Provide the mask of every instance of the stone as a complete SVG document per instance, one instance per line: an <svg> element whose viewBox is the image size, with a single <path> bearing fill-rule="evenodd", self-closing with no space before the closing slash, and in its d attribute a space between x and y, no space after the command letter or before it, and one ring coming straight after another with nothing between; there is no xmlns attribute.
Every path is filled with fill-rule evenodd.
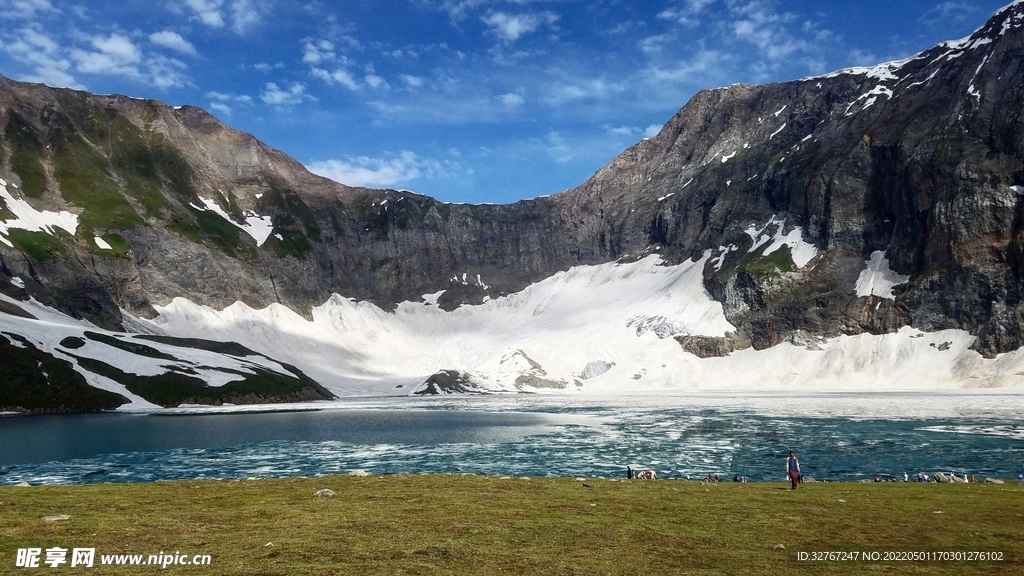
<svg viewBox="0 0 1024 576"><path fill-rule="evenodd" d="M313 495L314 498L324 498L337 496L335 492L327 488L316 491Z"/></svg>

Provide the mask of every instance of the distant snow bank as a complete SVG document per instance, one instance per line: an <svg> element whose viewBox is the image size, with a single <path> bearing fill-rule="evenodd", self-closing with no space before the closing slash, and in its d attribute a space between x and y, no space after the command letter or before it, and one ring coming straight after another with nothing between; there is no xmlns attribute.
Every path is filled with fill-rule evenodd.
<svg viewBox="0 0 1024 576"><path fill-rule="evenodd" d="M428 301L401 303L394 312L336 295L312 311L312 322L278 304L257 311L239 302L219 311L180 298L161 308L151 327L175 336L234 341L298 367L340 396L408 395L441 369L465 373L476 386L485 391L605 394L698 391L791 390L916 390L1024 387L1024 356L1018 350L988 361L969 349L975 337L956 329L926 334L906 326L895 334L844 336L815 344L815 350L784 343L767 350L742 349L724 357L702 359L685 352L673 337L683 335L721 337L734 330L720 307L703 288L702 272L712 252L699 260L666 267L657 255L633 263L575 267L532 285L518 293L447 312Z"/></svg>

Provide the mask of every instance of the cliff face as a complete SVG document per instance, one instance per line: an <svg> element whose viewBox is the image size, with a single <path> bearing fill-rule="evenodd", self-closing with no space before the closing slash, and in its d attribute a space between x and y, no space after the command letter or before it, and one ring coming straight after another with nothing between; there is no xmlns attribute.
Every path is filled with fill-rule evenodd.
<svg viewBox="0 0 1024 576"><path fill-rule="evenodd" d="M220 309L238 300L256 308L278 302L304 315L336 293L387 307L445 289L439 304L447 309L515 291L574 265L635 259L654 253L675 264L712 251L704 270L704 284L737 329L727 346L766 348L783 341L803 343L841 334L884 333L909 325L927 331L958 327L978 336L974 348L989 356L1024 346L1022 202L1024 187L1024 5L1006 7L968 39L944 44L906 61L765 86L740 85L698 93L655 137L633 146L579 187L558 195L501 206L449 205L414 193L348 187L310 174L294 160L194 107L170 108L158 102L56 89L0 79L1 176L9 185L1 209L0 290L14 298L32 296L44 304L110 329L124 328L120 308L146 318L178 296ZM39 214L71 213L76 226L31 228L13 205L19 201Z"/></svg>

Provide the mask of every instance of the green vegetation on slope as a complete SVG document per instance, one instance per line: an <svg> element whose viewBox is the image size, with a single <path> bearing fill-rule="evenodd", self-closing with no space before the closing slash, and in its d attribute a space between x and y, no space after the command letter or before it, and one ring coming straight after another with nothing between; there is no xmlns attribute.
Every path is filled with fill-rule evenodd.
<svg viewBox="0 0 1024 576"><path fill-rule="evenodd" d="M255 248L243 240L248 236L242 237L243 232L236 226L215 212L208 210L200 210L190 207L189 210L195 218L199 233L208 237L221 251L230 256L251 259L255 258ZM179 225L175 227L188 237L187 229Z"/></svg>
<svg viewBox="0 0 1024 576"><path fill-rule="evenodd" d="M21 190L26 196L38 198L46 191L46 178L42 162L43 152L43 147L34 130L28 122L13 110L8 110L8 123L5 128L4 135L11 148L11 168L21 178Z"/></svg>
<svg viewBox="0 0 1024 576"><path fill-rule="evenodd" d="M89 244L90 248L96 253L107 256L112 255L119 258L126 259L130 259L130 245L127 240L118 234L114 233L102 234L101 238L111 247L108 249L99 247L95 242L95 240L91 240Z"/></svg>
<svg viewBox="0 0 1024 576"><path fill-rule="evenodd" d="M143 206L147 216L155 216L166 203L161 192L161 183L155 156L150 149L149 144L142 132L122 116L116 116L110 123L109 145L110 163L114 170L124 183L125 191Z"/></svg>
<svg viewBox="0 0 1024 576"><path fill-rule="evenodd" d="M164 353L152 347L132 341L130 338L120 338L113 336L89 331L85 331L84 336L89 339L134 354L150 358L176 361L177 358Z"/></svg>
<svg viewBox="0 0 1024 576"><path fill-rule="evenodd" d="M212 556L210 566L174 568L182 573L279 575L380 574L746 574L762 576L800 574L1019 574L1024 568L1024 526L1019 515L1024 489L1018 486L909 484L806 484L797 491L772 483L703 485L699 482L586 480L587 485L567 479L428 476L333 477L250 481L185 481L173 483L1 488L0 561L12 565L17 548L58 546L95 547L98 554L156 554L163 549ZM814 551L1000 551L1003 562L799 562L797 553ZM117 567L116 574L152 574L153 566ZM312 498L321 487L335 491L334 498ZM42 516L70 515L64 522L44 522Z"/></svg>
<svg viewBox="0 0 1024 576"><path fill-rule="evenodd" d="M767 256L758 255L754 260L744 265L744 270L752 276L759 279L771 277L777 277L784 273L794 271L796 267L788 244L783 244L782 246Z"/></svg>
<svg viewBox="0 0 1024 576"><path fill-rule="evenodd" d="M14 229L9 231L7 239L17 248L36 261L45 261L57 259L66 254L66 249L61 240L44 232L30 231Z"/></svg>
<svg viewBox="0 0 1024 576"><path fill-rule="evenodd" d="M84 369L124 385L131 392L155 404L165 407L175 407L181 404L263 403L328 399L334 396L308 378L283 375L253 366L254 374L240 371L226 371L236 373L241 379L216 387L208 386L199 374L189 369L176 368L170 372L153 376L141 376L123 371L111 365L96 359L72 355ZM128 346L147 348L153 353L139 354L144 356L173 358L146 346L118 340L117 347L128 350ZM85 333L92 340L97 334ZM103 341L111 346L115 343Z"/></svg>
<svg viewBox="0 0 1024 576"><path fill-rule="evenodd" d="M311 241L321 241L321 232L311 208L292 190L281 190L273 189L262 198L261 205L275 207L278 215L273 218L274 231L284 239L279 239L274 236L269 237L265 245L281 257L292 256L299 258L304 258L312 248Z"/></svg>
<svg viewBox="0 0 1024 576"><path fill-rule="evenodd" d="M52 143L54 172L64 199L84 209L80 219L80 232L87 238L94 229L126 230L142 223L142 219L120 192L108 169L108 162L101 153L83 138L69 118L56 109L48 108L43 112L43 119L49 127L49 138Z"/></svg>
<svg viewBox="0 0 1024 576"><path fill-rule="evenodd" d="M89 386L81 375L75 371L69 362L55 357L38 349L26 339L16 334L4 333L0 336L0 411L59 412L88 412L113 409L127 402L127 399L117 394ZM4 558L1 562L10 566Z"/></svg>

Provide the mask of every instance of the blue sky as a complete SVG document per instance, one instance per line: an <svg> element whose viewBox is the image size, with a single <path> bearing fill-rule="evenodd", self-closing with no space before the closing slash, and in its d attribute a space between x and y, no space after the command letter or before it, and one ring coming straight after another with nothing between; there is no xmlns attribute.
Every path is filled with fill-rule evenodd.
<svg viewBox="0 0 1024 576"><path fill-rule="evenodd" d="M314 171L349 184L410 189L452 202L507 202L557 192L579 184L631 144L659 129L698 90L741 82L758 83L789 80L842 68L902 58L946 40L965 37L1010 0L818 0L812 1L738 0L348 0L344 2L267 0L172 0L64 2L53 0L0 0L0 73L14 79L198 106L298 159Z"/></svg>

